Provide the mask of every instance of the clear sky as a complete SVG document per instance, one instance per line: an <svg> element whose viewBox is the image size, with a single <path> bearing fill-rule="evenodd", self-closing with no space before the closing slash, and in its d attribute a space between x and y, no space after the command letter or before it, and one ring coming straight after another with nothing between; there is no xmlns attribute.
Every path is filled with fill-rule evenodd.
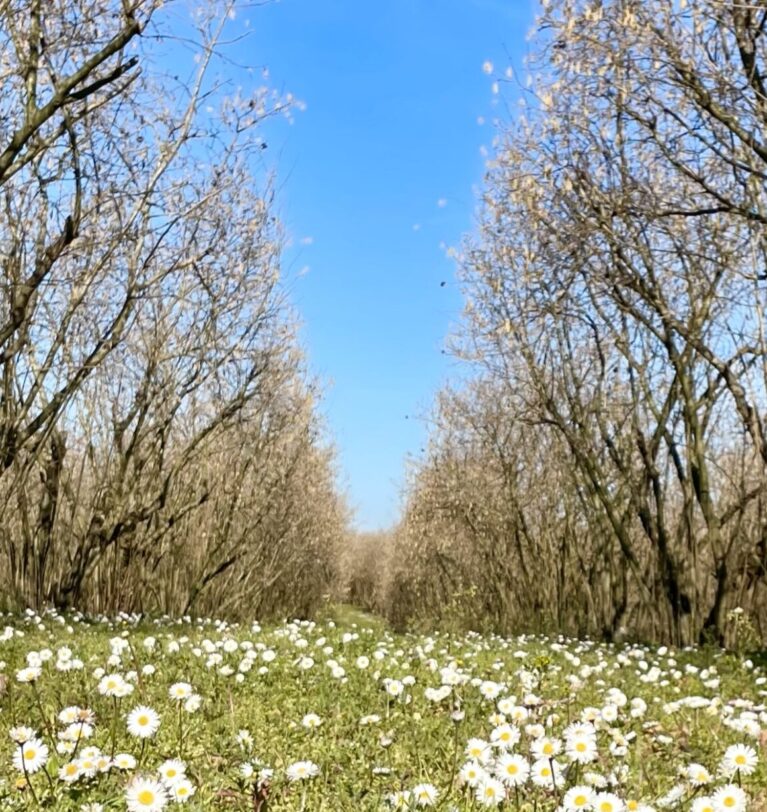
<svg viewBox="0 0 767 812"><path fill-rule="evenodd" d="M499 74L510 64L520 73L533 14L531 0L283 0L250 9L236 21L248 20L253 33L243 44L249 63L268 65L272 84L291 92L308 105L291 126L272 126L267 155L279 181L278 210L292 241L285 258L294 301L301 315L311 368L328 383L324 410L339 451L340 478L361 529L386 528L398 518L406 457L422 448L427 430L421 421L439 385L448 377L455 362L440 351L463 306L446 246L459 245L462 235L473 227L485 160L479 149L493 138L493 78L482 71L489 59Z"/></svg>

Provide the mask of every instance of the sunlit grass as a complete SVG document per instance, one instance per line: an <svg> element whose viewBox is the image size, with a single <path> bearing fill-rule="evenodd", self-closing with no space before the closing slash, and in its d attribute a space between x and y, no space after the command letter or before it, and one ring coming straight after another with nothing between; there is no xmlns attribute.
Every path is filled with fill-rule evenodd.
<svg viewBox="0 0 767 812"><path fill-rule="evenodd" d="M375 810L402 803L401 808L479 809L498 804L504 809L552 811L573 800L572 787L585 787L590 794L585 808L605 812L670 808L697 811L720 790L714 809L738 809L740 785L754 810L767 809L767 769L764 762L765 678L748 660L719 652L677 651L528 637L508 640L481 636L395 635L350 607L337 607L331 619L265 628L200 621L88 621L72 617L10 618L0 648L6 687L0 703L0 808L75 810L165 808L254 810ZM722 768L726 751L734 744L746 746L743 769ZM504 753L521 757L523 782L503 774ZM545 781L544 739L554 740L554 780ZM579 735L593 738L593 759L574 760ZM22 763L13 737L27 739L38 760ZM735 807L722 806L722 787L733 785ZM466 765L476 756L479 780ZM585 732L571 726L576 721L587 722Z"/></svg>

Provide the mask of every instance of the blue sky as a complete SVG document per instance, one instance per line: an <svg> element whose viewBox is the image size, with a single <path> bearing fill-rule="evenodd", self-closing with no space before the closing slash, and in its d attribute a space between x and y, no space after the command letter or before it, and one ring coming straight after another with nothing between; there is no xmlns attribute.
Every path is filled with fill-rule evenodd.
<svg viewBox="0 0 767 812"><path fill-rule="evenodd" d="M480 148L493 140L493 79L482 71L487 59L500 74L509 63L520 73L533 13L533 0L283 0L249 9L237 18L236 28L248 21L252 33L241 47L250 64L267 64L273 85L291 92L308 105L292 125L267 125L268 160L278 176L278 210L292 242L284 257L294 302L301 315L311 368L328 384L324 410L339 453L340 483L347 492L360 529L384 528L397 521L406 458L422 448L427 428L418 418L427 412L434 393L456 366L441 350L448 332L460 316L461 297L454 278L455 266L444 250L473 227L484 163Z"/></svg>

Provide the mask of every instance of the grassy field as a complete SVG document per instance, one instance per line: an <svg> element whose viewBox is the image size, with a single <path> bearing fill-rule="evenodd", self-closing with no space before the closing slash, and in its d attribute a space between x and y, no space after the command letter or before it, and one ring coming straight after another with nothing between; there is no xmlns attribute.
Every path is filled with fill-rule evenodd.
<svg viewBox="0 0 767 812"><path fill-rule="evenodd" d="M656 649L642 646L611 647L586 641L525 637L506 639L468 635L399 636L345 606L321 623L293 622L276 627L232 626L217 622L122 619L109 621L50 615L0 619L0 656L4 677L0 702L0 809L133 810L189 809L354 811L393 808L549 810L579 809L609 812L670 809L698 812L767 810L766 713L767 679L746 657L708 651Z"/></svg>

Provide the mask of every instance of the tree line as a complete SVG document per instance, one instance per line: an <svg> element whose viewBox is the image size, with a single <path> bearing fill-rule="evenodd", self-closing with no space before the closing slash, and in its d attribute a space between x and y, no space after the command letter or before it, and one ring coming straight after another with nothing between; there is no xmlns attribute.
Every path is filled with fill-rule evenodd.
<svg viewBox="0 0 767 812"><path fill-rule="evenodd" d="M317 411L319 388L307 371L297 334L297 322L279 275L284 235L273 211L271 183L257 161L263 146L258 127L265 118L289 113L291 100L263 86L248 94L225 81L227 26L236 6L225 0L190 6L153 0L0 0L0 580L0 593L10 608L47 604L106 612L124 610L263 616L281 613L309 613L320 604L333 578L336 544L346 524L346 510L336 491L333 454Z"/></svg>
<svg viewBox="0 0 767 812"><path fill-rule="evenodd" d="M545 0L518 113L502 118L482 193L480 227L460 251L459 272L465 295L465 314L451 350L467 364L469 384L440 391L433 408L429 447L411 470L403 518L392 540L387 572L380 577L372 598L397 622L458 617L464 626L540 630L687 643L727 638L729 612L740 606L767 638L767 345L765 315L767 292L767 9L739 0Z"/></svg>

